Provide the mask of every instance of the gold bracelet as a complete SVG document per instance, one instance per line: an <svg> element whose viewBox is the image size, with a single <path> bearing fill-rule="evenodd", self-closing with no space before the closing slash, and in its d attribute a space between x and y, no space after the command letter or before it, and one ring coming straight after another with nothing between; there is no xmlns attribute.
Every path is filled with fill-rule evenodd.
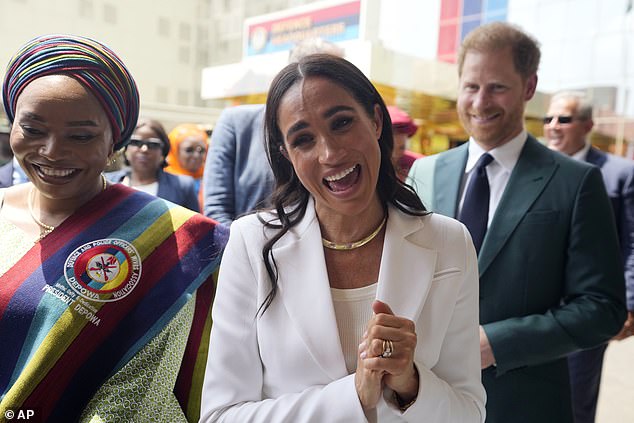
<svg viewBox="0 0 634 423"><path fill-rule="evenodd" d="M417 396L413 396L415 397L408 402L408 403L404 404L400 397L396 392L397 391L393 391L393 400L394 402L398 407L401 412L405 412L411 405L413 405L417 398Z"/></svg>

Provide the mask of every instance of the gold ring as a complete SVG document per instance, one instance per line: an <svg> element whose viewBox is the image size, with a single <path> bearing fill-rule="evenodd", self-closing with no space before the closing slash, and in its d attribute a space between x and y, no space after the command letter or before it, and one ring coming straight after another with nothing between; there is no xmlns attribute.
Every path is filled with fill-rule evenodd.
<svg viewBox="0 0 634 423"><path fill-rule="evenodd" d="M383 350L380 356L380 357L385 358L389 358L393 355L394 351L394 346L392 341L390 340L383 340L383 345L382 343Z"/></svg>

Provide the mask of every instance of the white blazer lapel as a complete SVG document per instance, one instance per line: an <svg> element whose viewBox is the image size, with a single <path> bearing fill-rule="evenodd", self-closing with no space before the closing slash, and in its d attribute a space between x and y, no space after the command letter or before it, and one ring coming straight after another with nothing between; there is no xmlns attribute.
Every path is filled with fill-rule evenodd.
<svg viewBox="0 0 634 423"><path fill-rule="evenodd" d="M377 292L377 299L389 305L395 314L416 321L420 314L431 285L436 265L437 251L427 246L425 241L430 241L420 236L424 226L423 219L413 219L394 208L390 206L385 239L380 269Z"/></svg>
<svg viewBox="0 0 634 423"><path fill-rule="evenodd" d="M310 201L304 219L274 247L274 255L279 268L278 294L282 300L293 324L314 360L332 380L346 376L347 372L338 333L321 239L321 234L312 201ZM420 314L434 275L437 252L425 245L426 238L420 236L424 226L423 220L409 218L394 208L390 208L381 262L377 291L377 298L390 306L395 314L416 321ZM298 262L297 257L305 258Z"/></svg>
<svg viewBox="0 0 634 423"><path fill-rule="evenodd" d="M313 358L328 376L333 380L343 377L347 372L338 333L321 239L321 233L312 201L308 205L305 217L293 230L293 234L287 234L274 251L274 255L279 269L278 291L293 324Z"/></svg>

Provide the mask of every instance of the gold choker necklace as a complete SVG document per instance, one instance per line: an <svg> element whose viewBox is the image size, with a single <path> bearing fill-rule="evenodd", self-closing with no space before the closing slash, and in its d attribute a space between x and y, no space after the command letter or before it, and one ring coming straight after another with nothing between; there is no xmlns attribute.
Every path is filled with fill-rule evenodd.
<svg viewBox="0 0 634 423"><path fill-rule="evenodd" d="M384 226L386 222L387 218L387 213L384 218L379 225L371 234L364 238L358 241L348 243L338 244L332 241L326 239L322 237L322 242L323 246L329 249L338 250L351 250L362 247L367 244L371 241L377 236Z"/></svg>
<svg viewBox="0 0 634 423"><path fill-rule="evenodd" d="M44 223L35 216L33 209L33 197L35 193L34 185L30 190L29 194L27 198L27 204L29 211L30 215L33 220L40 228L40 235L37 241L41 240L53 231L56 227ZM102 183L102 192L107 188L107 181L104 175L101 173Z"/></svg>

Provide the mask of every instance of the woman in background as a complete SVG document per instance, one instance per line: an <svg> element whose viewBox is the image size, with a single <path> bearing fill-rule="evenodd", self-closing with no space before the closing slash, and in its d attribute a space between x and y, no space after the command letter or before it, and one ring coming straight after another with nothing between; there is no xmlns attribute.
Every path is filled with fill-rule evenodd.
<svg viewBox="0 0 634 423"><path fill-rule="evenodd" d="M407 142L417 131L418 127L410 116L406 112L395 106L389 106L387 107L392 123L392 130L394 141L394 147L392 155L392 161L398 176L401 181L405 181L409 171L415 160L423 156L423 155L407 150Z"/></svg>
<svg viewBox="0 0 634 423"><path fill-rule="evenodd" d="M152 119L140 119L124 152L126 164L130 167L123 170L106 173L107 178L111 181L120 183L162 198L195 211L200 211L199 206L195 181L188 175L176 175L164 172L163 168L167 165L166 158L170 151L170 144L169 139L161 123Z"/></svg>
<svg viewBox="0 0 634 423"><path fill-rule="evenodd" d="M200 181L203 175L204 165L208 147L208 137L207 133L200 125L192 124L180 124L173 129L169 134L169 138L171 146L167 159L168 165L164 171L174 174L191 176L195 181L197 194L200 189Z"/></svg>

